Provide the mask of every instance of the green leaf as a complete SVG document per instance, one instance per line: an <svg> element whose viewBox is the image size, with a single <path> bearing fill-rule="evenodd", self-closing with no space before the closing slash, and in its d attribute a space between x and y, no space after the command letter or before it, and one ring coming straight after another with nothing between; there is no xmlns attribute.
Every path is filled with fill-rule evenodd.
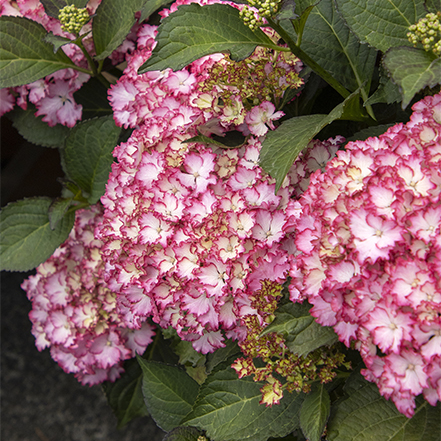
<svg viewBox="0 0 441 441"><path fill-rule="evenodd" d="M72 197L68 198L58 198L53 201L50 206L48 210L49 222L51 230L54 230L58 224L63 218L67 212L72 203L73 199Z"/></svg>
<svg viewBox="0 0 441 441"><path fill-rule="evenodd" d="M142 22L150 17L150 15L163 6L164 6L170 3L170 0L147 0L142 10L141 15L139 22Z"/></svg>
<svg viewBox="0 0 441 441"><path fill-rule="evenodd" d="M377 386L362 379L364 385L352 391L350 396L336 405L328 425L328 441L366 441L370 440L387 441L439 441L441 432L441 407L440 403L434 408L420 396L416 400L415 415L410 419L399 413L394 404L380 395Z"/></svg>
<svg viewBox="0 0 441 441"><path fill-rule="evenodd" d="M141 9L142 2L138 0L124 0L123 4L121 0L105 0L98 6L92 25L93 38L95 46L96 54L95 59L102 60L110 55L124 40L129 33L136 20L135 13Z"/></svg>
<svg viewBox="0 0 441 441"><path fill-rule="evenodd" d="M206 55L222 52L229 52L232 60L242 60L249 56L257 45L272 48L278 48L259 28L254 32L247 27L240 18L238 10L228 5L218 4L202 6L194 4L180 6L177 11L164 19L159 26L156 39L157 45L148 61L140 67L139 73L154 70L162 70L170 67L175 71L183 68L192 62Z"/></svg>
<svg viewBox="0 0 441 441"><path fill-rule="evenodd" d="M42 121L42 116L35 117L36 110L33 104L28 103L27 110L16 107L13 111L8 113L7 117L12 121L13 125L24 139L34 144L46 147L56 148L62 146L70 131L68 127L58 124L51 128L46 122Z"/></svg>
<svg viewBox="0 0 441 441"><path fill-rule="evenodd" d="M399 46L412 46L407 37L408 27L415 23L426 14L422 0L387 0L382 1L362 0L336 0L338 10L341 14L351 29L362 43L367 43L371 46L385 53L389 48Z"/></svg>
<svg viewBox="0 0 441 441"><path fill-rule="evenodd" d="M289 119L283 122L276 130L268 132L264 141L260 155L260 166L276 180L276 191L279 189L287 173L300 152L307 147L312 138L320 132L327 125L338 119L342 119L359 120L361 114L358 91L353 93L327 115L322 114L306 115Z"/></svg>
<svg viewBox="0 0 441 441"><path fill-rule="evenodd" d="M277 20L294 20L298 18L298 14L295 13L296 2L293 0L282 0L281 5L279 9L279 11L276 17Z"/></svg>
<svg viewBox="0 0 441 441"><path fill-rule="evenodd" d="M49 32L43 39L43 41L52 45L53 47L53 52L56 53L60 47L61 47L67 44L71 44L72 42L73 41L69 39L64 37L55 35L51 32Z"/></svg>
<svg viewBox="0 0 441 441"><path fill-rule="evenodd" d="M323 68L327 71L345 87L352 92L363 85L366 100L376 59L376 50L366 45L362 45L337 12L333 1L321 1L311 10L303 32L301 49ZM306 8L311 0L301 0L297 2L301 8Z"/></svg>
<svg viewBox="0 0 441 441"><path fill-rule="evenodd" d="M139 363L143 371L142 390L147 408L150 414L158 426L165 431L169 431L179 426L183 418L190 412L198 394L199 386L185 371L178 367L150 361L137 357Z"/></svg>
<svg viewBox="0 0 441 441"><path fill-rule="evenodd" d="M300 46L302 40L303 34L307 20L308 20L309 15L314 7L317 5L313 4L305 8L305 9L298 18L292 20L292 24L294 28L297 35L297 45Z"/></svg>
<svg viewBox="0 0 441 441"><path fill-rule="evenodd" d="M41 40L48 34L43 26L31 20L22 17L4 16L0 18L0 88L19 86L30 83L61 69L73 67L74 65L70 59L61 51L54 54L52 45Z"/></svg>
<svg viewBox="0 0 441 441"><path fill-rule="evenodd" d="M118 420L118 428L121 428L133 419L138 417L147 416L148 412L143 397L141 388L142 380L142 372L141 368L135 359L131 359L124 363L125 372L114 382L107 382L103 383L103 388L109 404Z"/></svg>
<svg viewBox="0 0 441 441"><path fill-rule="evenodd" d="M431 13L435 13L435 14L439 11L441 11L441 0L425 0L424 2L427 12Z"/></svg>
<svg viewBox="0 0 441 441"><path fill-rule="evenodd" d="M48 212L52 199L42 197L26 199L11 203L2 209L0 216L1 231L0 246L0 270L15 271L27 271L34 268L49 258L58 246L66 240L73 226L75 217L73 212L68 213L57 225L53 231L50 227Z"/></svg>
<svg viewBox="0 0 441 441"><path fill-rule="evenodd" d="M311 316L309 311L312 306L307 303L299 304L289 303L280 307L275 313L276 319L261 333L264 335L273 332L282 334L290 351L301 356L305 356L309 353L322 346L330 346L338 341L338 337L331 327L322 326L315 321L314 317Z"/></svg>
<svg viewBox="0 0 441 441"><path fill-rule="evenodd" d="M379 85L377 89L368 99L364 104L367 105L371 105L379 103L383 103L392 104L401 101L402 97L398 87L390 78L384 70L385 69L381 69L380 74L380 81Z"/></svg>
<svg viewBox="0 0 441 441"><path fill-rule="evenodd" d="M225 347L217 349L216 351L207 355L207 360L206 367L207 373L211 373L216 366L225 361L242 353L237 343L237 342L230 340L226 340Z"/></svg>
<svg viewBox="0 0 441 441"><path fill-rule="evenodd" d="M320 441L330 414L331 404L329 394L323 384L315 384L311 392L307 394L301 408L300 415L300 423L303 433L308 440L309 441Z"/></svg>
<svg viewBox="0 0 441 441"><path fill-rule="evenodd" d="M98 118L79 123L71 131L65 142L65 148L61 151L63 167L66 174L72 180L88 195L88 200L90 204L96 203L105 191L105 186L107 182L113 161L112 152L117 143L119 134L121 129L115 125L112 115L104 117Z"/></svg>
<svg viewBox="0 0 441 441"><path fill-rule="evenodd" d="M59 12L62 9L66 6L74 5L78 8L84 8L87 4L89 0L40 0L43 5L46 13L51 17L58 18Z"/></svg>
<svg viewBox="0 0 441 441"><path fill-rule="evenodd" d="M363 141L371 137L377 137L385 133L388 129L394 125L396 124L394 123L389 123L391 124L386 124L369 127L361 130L357 132L352 136L348 138L346 138L346 142L355 141Z"/></svg>
<svg viewBox="0 0 441 441"><path fill-rule="evenodd" d="M406 108L416 93L426 87L433 87L441 83L441 58L437 58L434 54L425 51L421 49L411 48L393 48L386 53L383 58L383 64L391 76L393 81L398 85L403 98L402 105L402 109Z"/></svg>
<svg viewBox="0 0 441 441"><path fill-rule="evenodd" d="M180 426L174 429L170 432L164 437L163 441L198 441L198 439L202 434L200 431L193 427Z"/></svg>
<svg viewBox="0 0 441 441"><path fill-rule="evenodd" d="M263 336L273 332L283 335L285 337L292 335L296 335L301 332L309 326L310 326L314 319L310 314L311 305L305 302L304 304L288 303L278 308L275 313L275 318L273 322L265 328L261 335Z"/></svg>
<svg viewBox="0 0 441 441"><path fill-rule="evenodd" d="M74 93L74 100L83 107L82 112L82 119L85 120L106 115L112 115L112 109L107 98L107 94L108 90L101 81L94 77L91 77L79 90Z"/></svg>
<svg viewBox="0 0 441 441"><path fill-rule="evenodd" d="M285 393L279 405L268 407L258 404L262 397L260 389L265 383L254 382L252 377L238 378L236 372L229 367L224 370L218 370L209 375L206 381L201 387L200 393L191 413L185 419L184 424L196 427L206 431L209 438L216 440L229 441L245 440L250 441L265 441L270 437L283 437L298 427L298 416L304 394Z"/></svg>

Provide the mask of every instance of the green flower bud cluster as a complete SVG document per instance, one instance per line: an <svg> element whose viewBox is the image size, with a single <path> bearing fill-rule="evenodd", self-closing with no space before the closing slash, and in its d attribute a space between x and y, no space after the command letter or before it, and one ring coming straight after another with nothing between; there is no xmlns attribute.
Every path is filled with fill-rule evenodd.
<svg viewBox="0 0 441 441"><path fill-rule="evenodd" d="M248 0L248 4L258 10L258 16L256 17L255 10L251 9L249 6L245 6L240 12L240 17L249 28L253 30L260 26L265 25L263 19L274 16L278 12L280 4L280 1L268 0Z"/></svg>
<svg viewBox="0 0 441 441"><path fill-rule="evenodd" d="M281 296L281 285L268 280L262 280L261 289L257 291L251 299L251 306L259 311L260 315L263 319L264 325L261 325L257 316L248 315L241 320L247 329L247 337L239 345L245 357L237 359L232 366L241 378L245 376L253 375L256 382L266 382L261 389L262 395L261 403L271 406L278 403L283 396L283 391L308 393L311 389L311 384L315 381L327 383L333 380L337 375L335 370L342 365L350 370L350 363L345 362L345 356L339 350L339 343L331 347L321 347L305 356L301 356L293 353L288 349L282 336L273 332L262 335L265 327L272 321L279 300Z"/></svg>
<svg viewBox="0 0 441 441"><path fill-rule="evenodd" d="M220 62L214 64L209 73L207 80L200 85L200 90L216 96L227 105L232 105L232 97L239 95L245 109L249 110L264 101L271 101L277 106L287 89L298 89L303 82L295 71L295 66L298 60L292 53L288 52L275 53L270 49L258 47L252 56L244 60L235 62L227 57Z"/></svg>
<svg viewBox="0 0 441 441"><path fill-rule="evenodd" d="M88 21L90 17L87 8L78 8L74 5L68 5L61 9L58 17L61 23L62 30L73 34L78 34L82 28Z"/></svg>
<svg viewBox="0 0 441 441"><path fill-rule="evenodd" d="M441 13L439 10L437 14L431 13L427 14L424 18L420 19L417 24L411 25L407 34L409 41L415 46L420 42L423 46L425 51L432 52L438 57L441 57Z"/></svg>

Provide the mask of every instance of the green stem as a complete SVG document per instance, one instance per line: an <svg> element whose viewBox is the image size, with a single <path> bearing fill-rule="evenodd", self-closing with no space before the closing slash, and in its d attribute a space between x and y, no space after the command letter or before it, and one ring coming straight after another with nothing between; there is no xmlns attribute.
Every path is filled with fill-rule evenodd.
<svg viewBox="0 0 441 441"><path fill-rule="evenodd" d="M78 38L75 42L77 45L81 50L85 56L91 69L93 73L93 76L97 76L98 74L97 68L92 58L88 52L85 48L82 42L82 38Z"/></svg>
<svg viewBox="0 0 441 441"><path fill-rule="evenodd" d="M268 23L280 36L288 45L292 53L299 58L332 87L344 98L347 98L351 93L338 81L311 58L302 50L297 46L286 31L274 21L268 17Z"/></svg>

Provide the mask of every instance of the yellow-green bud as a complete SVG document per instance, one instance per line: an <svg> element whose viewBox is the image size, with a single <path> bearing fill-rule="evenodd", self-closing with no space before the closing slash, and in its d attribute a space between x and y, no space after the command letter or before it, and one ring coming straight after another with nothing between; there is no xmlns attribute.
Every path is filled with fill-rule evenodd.
<svg viewBox="0 0 441 441"><path fill-rule="evenodd" d="M90 17L88 12L86 8L78 8L74 5L68 5L61 9L59 13L58 17L60 21L62 30L74 34L78 34L82 28L88 21Z"/></svg>

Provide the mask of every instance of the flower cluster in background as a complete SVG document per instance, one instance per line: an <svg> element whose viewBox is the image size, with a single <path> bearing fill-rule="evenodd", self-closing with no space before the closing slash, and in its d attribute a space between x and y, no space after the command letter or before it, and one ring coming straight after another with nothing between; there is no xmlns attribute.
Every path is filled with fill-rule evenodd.
<svg viewBox="0 0 441 441"><path fill-rule="evenodd" d="M91 77L87 74L70 68L60 70L32 83L17 87L0 89L0 116L12 110L16 105L26 110L30 102L36 109L35 116L43 116L42 120L52 127L58 124L72 127L82 118L82 106L75 101L74 95ZM66 14L62 15L62 21L47 15L41 2L32 0L21 0L17 1L5 0L0 0L0 16L17 16L29 19L40 24L49 32L73 40L77 35L64 30L64 20L68 18ZM75 44L66 44L61 48L66 54L77 66L87 69L89 66L86 58L80 47ZM131 33L119 48L114 51L110 57L113 64L121 63L134 47L134 39L136 34ZM80 34L89 34L82 39L82 44L90 54L94 54L94 46L91 34L92 20L80 28ZM92 16L101 0L89 1L86 8L82 10L84 17ZM78 28L71 24L73 31L78 32ZM82 15L78 13L75 17L78 19ZM134 33L139 25L135 25Z"/></svg>
<svg viewBox="0 0 441 441"><path fill-rule="evenodd" d="M116 294L109 289L103 280L104 266L101 256L102 243L94 238L94 229L102 218L102 207L94 206L89 210L77 211L75 225L69 237L46 262L38 266L36 273L23 282L22 286L33 306L29 316L33 325L32 332L36 339L36 345L39 350L49 347L53 358L66 372L74 374L82 384L93 385L107 380L114 381L124 370L122 366L124 360L134 357L136 353L143 354L154 334L153 327L145 321L136 331L125 328L124 320L117 310Z"/></svg>
<svg viewBox="0 0 441 441"><path fill-rule="evenodd" d="M265 327L274 320L276 310L282 294L282 286L276 282L266 279L261 281L261 288L253 293L250 297L252 308L258 311L259 315L252 314L242 317L242 321L245 325L247 330L245 339L238 344L244 356L236 360L232 366L240 378L246 376L253 375L255 381L265 382L265 385L261 388L262 396L261 404L268 406L279 404L285 390L289 392L301 392L308 393L311 389L312 382L317 381L328 383L337 376L335 370L342 365L350 369L350 364L345 362L345 356L334 347L323 346L302 357L290 351L281 335L275 332L264 333ZM277 378L283 378L284 384Z"/></svg>
<svg viewBox="0 0 441 441"><path fill-rule="evenodd" d="M295 241L299 253L292 261L291 299L296 302L306 298L314 306L311 311L320 324L334 327L340 338L348 347L352 342L362 355L366 368L363 372L366 378L376 383L384 396L393 400L400 412L411 417L414 407L414 397L422 393L433 406L441 397L441 126L441 94L427 97L414 105L410 123L398 124L379 137L350 143L327 164L325 173L316 172L311 178L309 188L300 199L302 214L296 222L297 233Z"/></svg>

